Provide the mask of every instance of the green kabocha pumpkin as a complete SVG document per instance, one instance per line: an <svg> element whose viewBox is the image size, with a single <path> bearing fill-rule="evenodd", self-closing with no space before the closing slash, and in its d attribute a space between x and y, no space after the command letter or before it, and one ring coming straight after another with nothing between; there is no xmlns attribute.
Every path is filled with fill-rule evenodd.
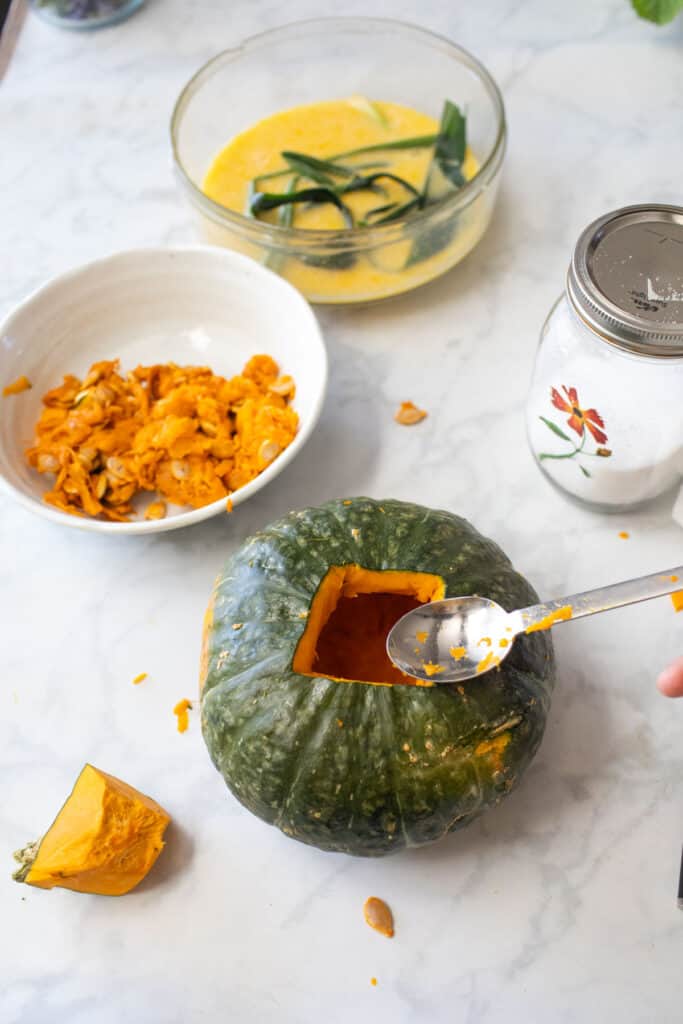
<svg viewBox="0 0 683 1024"><path fill-rule="evenodd" d="M295 839L328 850L372 857L431 842L465 825L499 801L517 784L541 742L555 673L551 642L547 632L521 637L500 667L463 685L418 685L392 666L385 653L386 634L396 620L418 604L446 596L481 594L510 609L534 603L538 596L495 544L481 536L467 521L452 514L402 502L354 498L292 513L253 536L233 555L217 581L206 619L201 673L203 733L210 755L232 792L250 811Z"/></svg>

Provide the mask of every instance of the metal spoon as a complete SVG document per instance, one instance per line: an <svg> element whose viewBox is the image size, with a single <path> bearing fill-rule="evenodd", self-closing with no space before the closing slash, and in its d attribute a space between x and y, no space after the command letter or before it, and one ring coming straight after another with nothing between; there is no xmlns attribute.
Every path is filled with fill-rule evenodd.
<svg viewBox="0 0 683 1024"><path fill-rule="evenodd" d="M389 658L403 672L418 679L439 683L454 683L473 678L499 665L510 652L514 638L520 634L549 628L560 622L595 614L683 590L683 565L650 575L513 611L508 613L495 602L477 595L445 599L421 605L400 618L388 634L386 648Z"/></svg>

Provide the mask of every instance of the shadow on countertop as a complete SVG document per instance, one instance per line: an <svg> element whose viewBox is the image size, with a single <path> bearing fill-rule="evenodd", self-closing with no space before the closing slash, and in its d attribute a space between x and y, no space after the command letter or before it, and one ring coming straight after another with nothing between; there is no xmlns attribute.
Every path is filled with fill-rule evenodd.
<svg viewBox="0 0 683 1024"><path fill-rule="evenodd" d="M193 858L195 843L191 835L178 825L176 821L171 820L164 837L165 846L156 863L147 876L133 891L131 895L146 893L163 886L185 871Z"/></svg>

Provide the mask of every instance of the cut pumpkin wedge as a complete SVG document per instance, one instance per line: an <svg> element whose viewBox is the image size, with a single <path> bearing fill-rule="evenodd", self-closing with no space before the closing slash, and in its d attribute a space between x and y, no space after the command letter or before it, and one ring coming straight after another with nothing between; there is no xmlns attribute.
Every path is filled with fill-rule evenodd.
<svg viewBox="0 0 683 1024"><path fill-rule="evenodd" d="M146 876L164 847L163 836L171 818L154 800L116 778L87 763L51 827L41 840L29 844L14 855L20 866L14 875L15 880L46 889L61 887L80 892L105 895L122 895L133 889Z"/></svg>

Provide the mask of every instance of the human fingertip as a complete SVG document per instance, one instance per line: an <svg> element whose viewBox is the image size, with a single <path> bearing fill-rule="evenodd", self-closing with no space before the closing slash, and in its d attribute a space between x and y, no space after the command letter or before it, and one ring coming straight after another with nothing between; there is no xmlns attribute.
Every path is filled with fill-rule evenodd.
<svg viewBox="0 0 683 1024"><path fill-rule="evenodd" d="M683 658L679 658L662 672L658 678L657 683L658 688L662 694L668 697L683 697Z"/></svg>

